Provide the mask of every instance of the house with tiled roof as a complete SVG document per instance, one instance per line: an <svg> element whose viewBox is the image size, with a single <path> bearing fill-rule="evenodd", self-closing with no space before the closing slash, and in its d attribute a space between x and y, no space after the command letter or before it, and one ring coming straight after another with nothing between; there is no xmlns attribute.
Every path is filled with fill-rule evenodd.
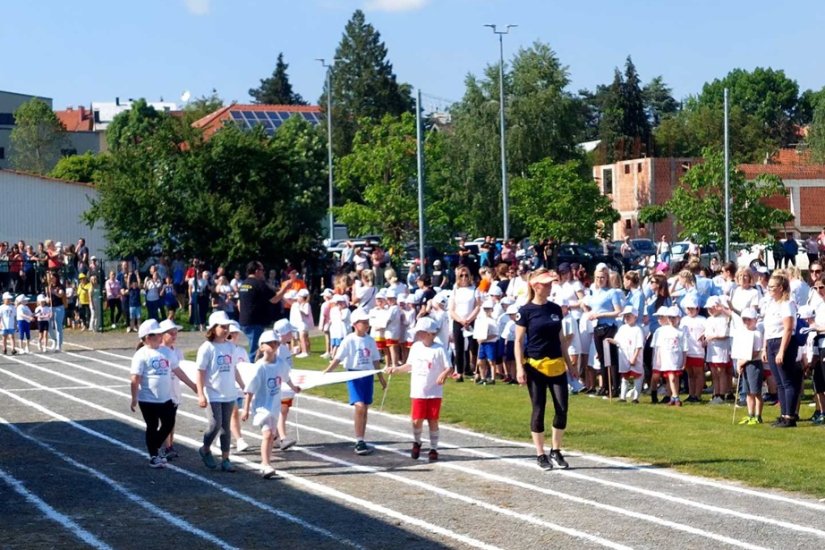
<svg viewBox="0 0 825 550"><path fill-rule="evenodd" d="M274 134L278 127L291 117L302 117L313 125L321 123L324 119L319 106L307 105L288 105L246 104L233 103L219 109L192 123L192 127L202 129L206 140L226 124L237 124L244 128L250 129L260 124L269 136Z"/></svg>

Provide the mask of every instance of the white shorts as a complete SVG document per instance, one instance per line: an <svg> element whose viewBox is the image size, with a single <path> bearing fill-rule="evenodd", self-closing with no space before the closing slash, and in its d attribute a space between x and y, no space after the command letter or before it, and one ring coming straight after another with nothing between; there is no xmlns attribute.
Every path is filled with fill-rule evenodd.
<svg viewBox="0 0 825 550"><path fill-rule="evenodd" d="M262 432L265 431L275 432L276 430L280 412L278 411L273 413L267 409L261 409L253 416L253 426L260 427Z"/></svg>

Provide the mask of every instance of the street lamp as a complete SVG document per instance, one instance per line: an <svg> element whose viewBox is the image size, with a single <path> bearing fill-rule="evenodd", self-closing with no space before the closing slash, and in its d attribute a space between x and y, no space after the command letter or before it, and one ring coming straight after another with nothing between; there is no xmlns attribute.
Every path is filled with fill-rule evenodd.
<svg viewBox="0 0 825 550"><path fill-rule="evenodd" d="M506 160L504 100L503 69L503 35L509 34L510 29L519 26L510 24L506 25L505 30L499 31L496 25L492 24L487 24L483 26L491 28L494 33L498 35L500 44L500 60L499 73L500 95L500 133L502 192L503 216L503 238L506 242L509 237L509 210L508 189Z"/></svg>
<svg viewBox="0 0 825 550"><path fill-rule="evenodd" d="M333 246L334 232L333 203L333 160L332 137L332 129L331 70L333 65L327 64L322 57L317 59L327 71L326 80L327 78L327 111L328 155L328 186L329 202L328 211L329 233L329 247Z"/></svg>

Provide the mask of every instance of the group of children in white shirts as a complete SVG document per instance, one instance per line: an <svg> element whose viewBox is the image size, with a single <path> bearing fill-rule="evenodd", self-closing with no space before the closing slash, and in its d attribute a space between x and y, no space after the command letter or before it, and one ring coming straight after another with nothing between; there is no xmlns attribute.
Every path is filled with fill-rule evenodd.
<svg viewBox="0 0 825 550"><path fill-rule="evenodd" d="M38 340L38 351L45 352L49 346L49 327L52 316L52 311L45 296L39 295L37 300L38 304L33 313L29 307L26 296L21 294L16 297L9 292L5 292L2 297L2 305L0 305L0 331L2 335L4 355L9 353L9 341L11 345L11 354L17 354L17 341L19 337L20 350L24 353L30 353L30 345L32 324L36 322L36 327L39 333Z"/></svg>

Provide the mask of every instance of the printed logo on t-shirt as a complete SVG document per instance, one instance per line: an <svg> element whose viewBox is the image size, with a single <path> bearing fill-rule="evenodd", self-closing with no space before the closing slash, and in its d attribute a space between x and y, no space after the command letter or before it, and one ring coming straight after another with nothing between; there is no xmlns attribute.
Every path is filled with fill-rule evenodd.
<svg viewBox="0 0 825 550"><path fill-rule="evenodd" d="M558 322L560 321L560 317L556 314L551 314L550 319L554 322Z"/></svg>
<svg viewBox="0 0 825 550"><path fill-rule="evenodd" d="M371 352L369 348L364 347L357 350L357 362L359 366L365 365L369 365L371 362Z"/></svg>
<svg viewBox="0 0 825 550"><path fill-rule="evenodd" d="M228 372L231 370L232 362L232 356L228 355L218 354L216 358L216 363L218 367L219 372Z"/></svg>
<svg viewBox="0 0 825 550"><path fill-rule="evenodd" d="M164 358L154 358L149 362L150 369L154 370L154 374L163 375L167 374L169 369L169 362Z"/></svg>
<svg viewBox="0 0 825 550"><path fill-rule="evenodd" d="M266 385L269 391L269 395L273 396L279 393L281 386L282 382L282 378L279 376L272 378L267 378Z"/></svg>

